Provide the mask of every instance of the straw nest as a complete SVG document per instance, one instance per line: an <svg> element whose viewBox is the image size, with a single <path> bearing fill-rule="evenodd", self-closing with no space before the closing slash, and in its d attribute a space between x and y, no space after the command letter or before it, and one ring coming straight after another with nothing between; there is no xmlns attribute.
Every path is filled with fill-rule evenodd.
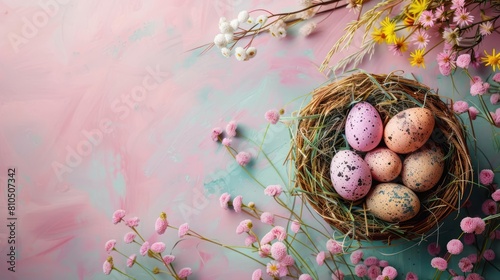
<svg viewBox="0 0 500 280"><path fill-rule="evenodd" d="M467 185L471 176L471 165L465 137L464 125L461 121L441 98L426 86L395 74L384 75L356 73L321 87L314 91L310 102L300 111L298 126L290 152L296 168L296 190L302 193L314 209L333 227L357 240L385 240L389 242L398 238L412 239L419 238L426 234L452 212L458 209L471 192ZM426 107L434 113L436 124L431 139L445 151L445 171L437 185L429 191L418 194L421 204L420 212L413 218L405 222L389 223L376 218L369 212L363 200L352 202L342 199L333 189L330 177L330 163L338 148L346 147L344 128L347 114L356 101L366 101L373 105L379 112L384 124L393 116L404 109L415 107Z"/></svg>

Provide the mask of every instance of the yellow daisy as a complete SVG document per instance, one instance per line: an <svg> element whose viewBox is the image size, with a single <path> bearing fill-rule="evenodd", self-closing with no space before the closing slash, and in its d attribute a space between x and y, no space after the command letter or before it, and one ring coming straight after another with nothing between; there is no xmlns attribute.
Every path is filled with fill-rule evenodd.
<svg viewBox="0 0 500 280"><path fill-rule="evenodd" d="M411 64L411 66L415 66L425 68L425 66L424 53L425 49L417 49L410 54L411 58L409 59Z"/></svg>
<svg viewBox="0 0 500 280"><path fill-rule="evenodd" d="M421 13L425 10L426 10L429 3L429 0L413 0L408 9L409 12L414 15L414 18L419 18Z"/></svg>
<svg viewBox="0 0 500 280"><path fill-rule="evenodd" d="M383 43L385 41L386 37L385 33L380 29L375 27L371 35L375 42L381 44L379 43Z"/></svg>
<svg viewBox="0 0 500 280"><path fill-rule="evenodd" d="M485 57L481 57L482 62L485 63L485 66L492 66L493 71L495 71L497 66L500 70L500 53L496 54L495 55L496 51L495 49L492 50L492 54L490 55L484 50L485 55L486 55Z"/></svg>
<svg viewBox="0 0 500 280"><path fill-rule="evenodd" d="M396 22L389 19L389 17L385 17L385 18L381 23L382 31L386 36L386 42L390 44L394 43L394 42L396 39L396 35L395 31L396 27Z"/></svg>

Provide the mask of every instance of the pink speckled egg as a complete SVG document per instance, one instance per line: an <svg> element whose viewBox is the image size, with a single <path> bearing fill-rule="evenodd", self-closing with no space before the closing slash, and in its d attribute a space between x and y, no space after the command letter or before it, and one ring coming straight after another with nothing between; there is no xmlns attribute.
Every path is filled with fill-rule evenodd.
<svg viewBox="0 0 500 280"><path fill-rule="evenodd" d="M403 162L403 169L401 174L404 185L416 192L424 192L434 187L439 182L444 170L444 154L440 147L436 146L433 142L430 141L418 150L408 155Z"/></svg>
<svg viewBox="0 0 500 280"><path fill-rule="evenodd" d="M400 173L402 168L402 164L401 160L397 154L391 150L384 147L380 147L368 152L365 156L364 159L370 168L372 178L380 182L388 182L393 180L398 177Z"/></svg>
<svg viewBox="0 0 500 280"><path fill-rule="evenodd" d="M415 151L424 145L431 135L435 124L434 116L430 110L425 108L416 107L404 110L400 112L391 118L386 125L384 131L384 140L387 147L393 151L400 154L406 154Z"/></svg>
<svg viewBox="0 0 500 280"><path fill-rule="evenodd" d="M352 148L359 151L369 151L376 147L380 142L383 136L383 123L377 110L368 102L359 102L353 106L348 115L346 120L345 133L347 141Z"/></svg>
<svg viewBox="0 0 500 280"><path fill-rule="evenodd" d="M417 195L410 189L403 185L395 183L382 183L375 186L366 197L366 206L371 214L380 219L389 222L399 222L406 221L417 215L420 209L420 201Z"/></svg>
<svg viewBox="0 0 500 280"><path fill-rule="evenodd" d="M341 150L336 153L332 159L330 169L330 173L333 186L336 192L343 198L347 200L354 201L362 198L369 192L372 182L372 178L369 167L363 159L358 154L353 151L347 150Z"/></svg>

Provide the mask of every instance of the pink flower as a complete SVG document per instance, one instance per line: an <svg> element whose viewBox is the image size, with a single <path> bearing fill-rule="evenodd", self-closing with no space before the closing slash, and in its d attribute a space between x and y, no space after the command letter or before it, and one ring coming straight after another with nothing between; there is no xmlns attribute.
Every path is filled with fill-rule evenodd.
<svg viewBox="0 0 500 280"><path fill-rule="evenodd" d="M471 86L476 83L481 82L481 83L483 82L481 77L479 76L473 76L471 80L470 81L470 86Z"/></svg>
<svg viewBox="0 0 500 280"><path fill-rule="evenodd" d="M357 264L355 267L355 272L356 276L361 277L363 277L367 275L367 273L368 267L366 265L362 264Z"/></svg>
<svg viewBox="0 0 500 280"><path fill-rule="evenodd" d="M134 240L136 236L135 232L129 232L125 234L124 238L124 242L127 244L132 243Z"/></svg>
<svg viewBox="0 0 500 280"><path fill-rule="evenodd" d="M447 19L445 11L444 5L440 5L442 6L437 7L435 11L434 15L437 20L444 21Z"/></svg>
<svg viewBox="0 0 500 280"><path fill-rule="evenodd" d="M437 55L437 59L438 65L449 65L450 67L450 69L455 67L455 65L456 53L449 49L445 50L444 50Z"/></svg>
<svg viewBox="0 0 500 280"><path fill-rule="evenodd" d="M475 217L471 219L473 219L476 226L474 232L476 234L482 234L484 232L485 228L485 224L484 220L478 217Z"/></svg>
<svg viewBox="0 0 500 280"><path fill-rule="evenodd" d="M242 151L243 152L239 152L236 156L236 159L237 163L241 166L245 166L250 162L251 158L251 157L250 153Z"/></svg>
<svg viewBox="0 0 500 280"><path fill-rule="evenodd" d="M467 26L472 22L474 18L467 10L467 9L462 7L456 10L455 11L453 20L456 24L457 23L460 28L463 28Z"/></svg>
<svg viewBox="0 0 500 280"><path fill-rule="evenodd" d="M418 280L418 276L414 273L412 272L408 272L406 276L405 280Z"/></svg>
<svg viewBox="0 0 500 280"><path fill-rule="evenodd" d="M436 257L431 260L431 265L432 267L437 269L441 271L445 271L447 269L447 265L448 265L446 260L440 257Z"/></svg>
<svg viewBox="0 0 500 280"><path fill-rule="evenodd" d="M392 280L396 278L398 274L397 270L394 267L390 266L385 266L382 271L382 275L387 277Z"/></svg>
<svg viewBox="0 0 500 280"><path fill-rule="evenodd" d="M260 219L262 223L272 225L274 222L274 215L268 212L263 212L260 217Z"/></svg>
<svg viewBox="0 0 500 280"><path fill-rule="evenodd" d="M189 229L189 225L188 223L184 223L179 226L178 233L178 237L181 238L185 236L188 232L190 228Z"/></svg>
<svg viewBox="0 0 500 280"><path fill-rule="evenodd" d="M113 250L116 244L116 240L114 239L110 239L112 240L108 240L105 244L105 249L108 254Z"/></svg>
<svg viewBox="0 0 500 280"><path fill-rule="evenodd" d="M498 190L494 190L496 191L492 193L492 199L497 202L500 201L500 189L496 189Z"/></svg>
<svg viewBox="0 0 500 280"><path fill-rule="evenodd" d="M473 265L471 261L466 257L462 258L461 258L458 264L459 267L461 271L465 273L466 272L471 272L473 267Z"/></svg>
<svg viewBox="0 0 500 280"><path fill-rule="evenodd" d="M482 95L486 93L489 87L489 84L485 82L484 83L480 82L476 82L471 86L470 91L471 95L474 96L478 95Z"/></svg>
<svg viewBox="0 0 500 280"><path fill-rule="evenodd" d="M160 235L164 234L168 226L167 216L165 212L161 212L155 223L155 231Z"/></svg>
<svg viewBox="0 0 500 280"><path fill-rule="evenodd" d="M298 233L298 232L300 229L300 222L298 220L294 220L293 222L292 220L291 227L292 232L297 233Z"/></svg>
<svg viewBox="0 0 500 280"><path fill-rule="evenodd" d="M439 66L439 70L442 75L445 76L449 76L451 74L452 66L451 68L450 64L440 64Z"/></svg>
<svg viewBox="0 0 500 280"><path fill-rule="evenodd" d="M470 118L473 120L475 120L476 119L479 112L476 108L471 106L468 110Z"/></svg>
<svg viewBox="0 0 500 280"><path fill-rule="evenodd" d="M241 212L242 206L242 197L243 196L240 195L236 196L233 200L233 208L237 214L238 213Z"/></svg>
<svg viewBox="0 0 500 280"><path fill-rule="evenodd" d="M488 169L484 169L480 171L479 178L480 183L484 185L491 185L494 179L494 173L492 170Z"/></svg>
<svg viewBox="0 0 500 280"><path fill-rule="evenodd" d="M271 231L267 233L261 238L261 244L265 244L269 243L275 239L276 238L273 232Z"/></svg>
<svg viewBox="0 0 500 280"><path fill-rule="evenodd" d="M150 245L148 241L145 241L141 246L139 251L142 256L145 256L149 250L150 249Z"/></svg>
<svg viewBox="0 0 500 280"><path fill-rule="evenodd" d="M471 57L470 54L463 54L459 55L456 61L456 65L461 68L467 69L468 68L471 61Z"/></svg>
<svg viewBox="0 0 500 280"><path fill-rule="evenodd" d="M236 233L239 234L243 234L241 233L246 232L248 233L253 226L252 221L248 219L241 221L239 225L237 226Z"/></svg>
<svg viewBox="0 0 500 280"><path fill-rule="evenodd" d="M486 215L493 215L497 213L497 205L495 201L491 199L486 199L483 203L481 208L483 213Z"/></svg>
<svg viewBox="0 0 500 280"><path fill-rule="evenodd" d="M275 197L280 195L282 192L282 187L279 185L270 185L265 188L264 193L269 196Z"/></svg>
<svg viewBox="0 0 500 280"><path fill-rule="evenodd" d="M452 4L450 8L452 10L460 9L460 8L464 7L465 1L466 0L452 0Z"/></svg>
<svg viewBox="0 0 500 280"><path fill-rule="evenodd" d="M385 268L385 267L389 266L389 262L385 260L379 260L379 264L378 264L381 268Z"/></svg>
<svg viewBox="0 0 500 280"><path fill-rule="evenodd" d="M359 263L362 259L364 254L362 250L357 250L353 252L352 252L350 256L350 259L351 263L355 265Z"/></svg>
<svg viewBox="0 0 500 280"><path fill-rule="evenodd" d="M261 245L259 249L259 256L263 258L264 258L270 255L271 251L271 245L269 244L263 244L265 245Z"/></svg>
<svg viewBox="0 0 500 280"><path fill-rule="evenodd" d="M371 279L376 279L377 277L377 276L381 275L381 271L380 267L376 265L373 265L369 267L367 271L367 276Z"/></svg>
<svg viewBox="0 0 500 280"><path fill-rule="evenodd" d="M277 240L282 241L286 238L287 234L284 228L280 226L275 226L271 231Z"/></svg>
<svg viewBox="0 0 500 280"><path fill-rule="evenodd" d="M495 254L493 250L492 249L488 249L484 251L483 257L488 261L493 261L495 258Z"/></svg>
<svg viewBox="0 0 500 280"><path fill-rule="evenodd" d="M255 280L260 280L262 276L262 270L260 269L256 269L252 274L252 278L250 279Z"/></svg>
<svg viewBox="0 0 500 280"><path fill-rule="evenodd" d="M129 256L126 261L126 266L130 268L131 267L135 264L136 258L136 254L133 254Z"/></svg>
<svg viewBox="0 0 500 280"><path fill-rule="evenodd" d="M228 204L231 198L230 194L226 193L223 193L220 197L219 199L220 205L223 209L227 210L228 208Z"/></svg>
<svg viewBox="0 0 500 280"><path fill-rule="evenodd" d="M492 78L492 80L498 83L500 83L500 73L496 73Z"/></svg>
<svg viewBox="0 0 500 280"><path fill-rule="evenodd" d="M332 239L330 239L326 242L326 246L327 250L333 254L337 254L342 253L343 249L343 247L342 243L339 242Z"/></svg>
<svg viewBox="0 0 500 280"><path fill-rule="evenodd" d="M463 245L461 241L457 239L451 239L447 244L447 249L449 253L453 255L457 255L461 253L463 250Z"/></svg>
<svg viewBox="0 0 500 280"><path fill-rule="evenodd" d="M231 138L223 138L222 143L223 145L227 147L231 146L232 140Z"/></svg>
<svg viewBox="0 0 500 280"><path fill-rule="evenodd" d="M463 232L468 233L473 233L476 228L476 220L470 217L466 217L462 219L460 223L460 226Z"/></svg>
<svg viewBox="0 0 500 280"><path fill-rule="evenodd" d="M286 266L290 266L294 265L295 261L293 257L290 255L286 255L280 262L280 264Z"/></svg>
<svg viewBox="0 0 500 280"><path fill-rule="evenodd" d="M113 214L112 219L113 224L116 224L122 221L125 215L125 210L119 209L120 210L116 210Z"/></svg>
<svg viewBox="0 0 500 280"><path fill-rule="evenodd" d="M275 260L279 261L283 260L284 257L287 256L287 249L285 245L281 242L275 242L271 247L271 255Z"/></svg>
<svg viewBox="0 0 500 280"><path fill-rule="evenodd" d="M269 263L268 263L266 267L266 270L267 274L275 278L281 277L286 275L287 273L287 268L284 266L280 265L280 263L273 261Z"/></svg>
<svg viewBox="0 0 500 280"><path fill-rule="evenodd" d="M268 111L265 113L265 118L268 122L272 124L276 124L279 120L280 118L280 114L278 110L277 109L273 109Z"/></svg>
<svg viewBox="0 0 500 280"><path fill-rule="evenodd" d="M343 272L339 269L335 271L332 274L332 280L343 280L345 276Z"/></svg>
<svg viewBox="0 0 500 280"><path fill-rule="evenodd" d="M491 94L490 99L490 103L493 105L495 105L499 102L500 98L500 93L493 93L495 94Z"/></svg>
<svg viewBox="0 0 500 280"><path fill-rule="evenodd" d="M179 270L178 275L181 278L186 278L190 275L192 274L192 269L188 267L186 267Z"/></svg>
<svg viewBox="0 0 500 280"><path fill-rule="evenodd" d="M461 275L457 276L453 276L452 279L453 280L465 280L465 277Z"/></svg>
<svg viewBox="0 0 500 280"><path fill-rule="evenodd" d="M369 257L368 257L364 260L364 264L368 266L377 265L377 267L379 262L378 258L374 257L375 256L371 256Z"/></svg>
<svg viewBox="0 0 500 280"><path fill-rule="evenodd" d="M103 264L103 272L105 275L109 275L111 272L113 268L113 260L111 256L107 258Z"/></svg>
<svg viewBox="0 0 500 280"><path fill-rule="evenodd" d="M236 135L237 124L234 120L232 121L231 121L227 124L225 129L228 136L231 137L235 137Z"/></svg>
<svg viewBox="0 0 500 280"><path fill-rule="evenodd" d="M167 263L167 265L171 263L175 260L175 256L173 255L165 255L164 257L163 255L163 260L166 265Z"/></svg>
<svg viewBox="0 0 500 280"><path fill-rule="evenodd" d="M467 102L463 101L457 101L453 103L453 111L458 114L461 114L468 111L469 106Z"/></svg>
<svg viewBox="0 0 500 280"><path fill-rule="evenodd" d="M299 280L313 280L313 278L308 274L302 274L299 276Z"/></svg>
<svg viewBox="0 0 500 280"><path fill-rule="evenodd" d="M429 41L429 36L427 32L424 29L420 28L412 35L411 40L419 49L425 49Z"/></svg>
<svg viewBox="0 0 500 280"><path fill-rule="evenodd" d="M472 245L475 241L475 235L472 233L465 233L464 236L464 243L467 245Z"/></svg>
<svg viewBox="0 0 500 280"><path fill-rule="evenodd" d="M424 27L432 27L434 26L435 18L433 13L429 10L426 10L422 12L420 16L419 21Z"/></svg>
<svg viewBox="0 0 500 280"><path fill-rule="evenodd" d="M245 242L245 246L249 247L257 241L256 237L253 235L248 235L245 239L244 244Z"/></svg>
<svg viewBox="0 0 500 280"><path fill-rule="evenodd" d="M129 227L133 228L134 227L138 227L140 220L138 217L135 217L131 218L125 221L125 224Z"/></svg>
<svg viewBox="0 0 500 280"><path fill-rule="evenodd" d="M324 264L325 258L325 253L324 251L320 251L317 255L316 257L316 261L319 266L322 266Z"/></svg>
<svg viewBox="0 0 500 280"><path fill-rule="evenodd" d="M473 253L473 254L468 255L467 257L473 264L477 262L477 255Z"/></svg>
<svg viewBox="0 0 500 280"><path fill-rule="evenodd" d="M470 273L470 275L469 273L465 279L466 280L484 280L484 278L480 275L476 273Z"/></svg>
<svg viewBox="0 0 500 280"><path fill-rule="evenodd" d="M222 133L222 128L218 127L216 127L212 129L211 135L211 139L214 141L219 141L219 137Z"/></svg>

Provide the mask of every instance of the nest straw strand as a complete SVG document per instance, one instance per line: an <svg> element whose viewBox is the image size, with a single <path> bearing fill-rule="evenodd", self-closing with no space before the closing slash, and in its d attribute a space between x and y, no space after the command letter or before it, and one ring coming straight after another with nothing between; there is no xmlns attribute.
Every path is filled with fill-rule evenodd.
<svg viewBox="0 0 500 280"><path fill-rule="evenodd" d="M362 240L392 240L402 238L409 240L422 237L452 212L458 209L467 197L468 185L472 170L466 142L464 126L460 120L441 99L426 86L395 74L378 75L361 72L333 82L315 90L309 103L300 111L297 131L290 151L296 168L296 187L305 196L312 207L333 227L355 239ZM414 107L425 107L433 112L436 123L431 139L444 150L445 158L445 172L436 187L423 193L418 193L422 207L417 216L407 221L398 223L389 223L378 219L371 215L363 200L352 202L342 199L334 190L329 176L331 159L339 149L347 146L344 134L346 117L352 105L360 101L369 102L378 110L384 124L393 116L403 110Z"/></svg>

